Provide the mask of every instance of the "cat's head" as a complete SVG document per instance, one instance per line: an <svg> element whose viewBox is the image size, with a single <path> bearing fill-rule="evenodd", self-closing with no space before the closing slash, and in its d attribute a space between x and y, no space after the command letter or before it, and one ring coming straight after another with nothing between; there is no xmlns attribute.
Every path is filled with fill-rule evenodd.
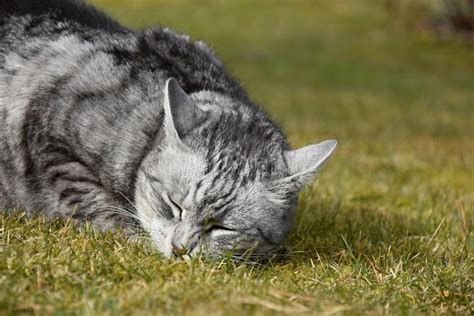
<svg viewBox="0 0 474 316"><path fill-rule="evenodd" d="M280 248L292 224L295 213L298 192L318 171L335 149L337 142L332 140L294 150L289 150L286 140L278 128L255 107L243 105L237 101L214 92L203 92L187 95L174 79L169 79L166 84L164 96L163 132L155 147L146 157L138 173L135 198L138 215L144 228L149 231L159 251L167 257L202 254L214 256L230 251L236 255L250 253L256 256L267 256Z"/></svg>

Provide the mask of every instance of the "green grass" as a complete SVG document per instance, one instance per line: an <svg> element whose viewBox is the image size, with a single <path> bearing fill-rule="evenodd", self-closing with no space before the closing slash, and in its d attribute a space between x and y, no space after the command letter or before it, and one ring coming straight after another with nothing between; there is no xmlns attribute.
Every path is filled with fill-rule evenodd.
<svg viewBox="0 0 474 316"><path fill-rule="evenodd" d="M456 39L438 39L430 34L409 32L376 1L287 1L283 2L225 1L207 1L95 0L97 4L129 26L166 25L208 42L249 92L282 125L295 147L333 137L339 141L338 150L319 178L301 194L298 217L288 243L292 253L287 260L263 266L237 265L227 261L208 263L197 260L180 262L163 260L146 244L131 244L116 234L96 234L88 229L80 231L64 223L46 223L43 219L0 215L0 314L36 313L41 314L241 314L271 314L275 312L371 313L472 313L474 309L473 207L474 203L474 49Z"/></svg>

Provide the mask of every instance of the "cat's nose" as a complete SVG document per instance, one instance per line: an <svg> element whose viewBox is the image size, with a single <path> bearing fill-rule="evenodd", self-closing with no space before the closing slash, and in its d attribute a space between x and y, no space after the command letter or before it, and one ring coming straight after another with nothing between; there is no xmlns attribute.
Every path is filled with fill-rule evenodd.
<svg viewBox="0 0 474 316"><path fill-rule="evenodd" d="M173 242L171 243L172 249L172 253L178 258L185 259L189 259L191 258L191 254L194 249L197 245L199 243L195 242L188 243L187 247L183 245L178 245Z"/></svg>
<svg viewBox="0 0 474 316"><path fill-rule="evenodd" d="M171 242L172 249L174 254L178 256L182 256L191 252L197 245L199 241L199 238L201 234L201 228L196 227L192 225L184 223L180 223L176 228Z"/></svg>
<svg viewBox="0 0 474 316"><path fill-rule="evenodd" d="M172 250L174 254L178 257L181 257L187 254L189 250L185 247L181 247L177 245L172 242Z"/></svg>

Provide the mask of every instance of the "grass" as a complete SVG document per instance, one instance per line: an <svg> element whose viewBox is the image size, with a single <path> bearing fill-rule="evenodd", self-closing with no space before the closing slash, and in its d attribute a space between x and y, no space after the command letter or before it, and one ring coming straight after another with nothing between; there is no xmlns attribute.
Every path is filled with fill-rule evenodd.
<svg viewBox="0 0 474 316"><path fill-rule="evenodd" d="M164 260L146 244L130 244L118 235L96 233L88 229L79 231L67 223L47 223L42 219L0 215L0 314L32 313L37 314L263 314L303 312L333 314L379 314L448 313L469 314L474 311L473 207L474 203L474 49L456 39L439 39L429 34L408 32L384 6L370 0L350 1L296 1L292 2L208 1L94 0L97 4L127 25L137 28L160 23L208 42L254 98L281 124L295 146L330 138L339 139L339 149L319 178L301 194L298 217L288 243L292 255L286 260L262 266L239 265L225 260L221 262L177 262Z"/></svg>

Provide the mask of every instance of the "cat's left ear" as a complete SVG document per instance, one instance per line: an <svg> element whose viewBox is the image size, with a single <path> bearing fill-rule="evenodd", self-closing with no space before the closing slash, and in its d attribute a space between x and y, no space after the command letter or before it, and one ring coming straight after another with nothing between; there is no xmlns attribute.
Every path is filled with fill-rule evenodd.
<svg viewBox="0 0 474 316"><path fill-rule="evenodd" d="M293 190L299 190L314 177L333 153L337 145L337 141L333 140L327 140L320 143L303 147L298 149L285 152L285 157L287 161L290 176L280 180L283 182Z"/></svg>
<svg viewBox="0 0 474 316"><path fill-rule="evenodd" d="M164 101L164 129L167 136L179 140L194 129L202 124L207 118L207 113L199 108L194 102L179 85L179 84L175 79L171 78L166 81Z"/></svg>

